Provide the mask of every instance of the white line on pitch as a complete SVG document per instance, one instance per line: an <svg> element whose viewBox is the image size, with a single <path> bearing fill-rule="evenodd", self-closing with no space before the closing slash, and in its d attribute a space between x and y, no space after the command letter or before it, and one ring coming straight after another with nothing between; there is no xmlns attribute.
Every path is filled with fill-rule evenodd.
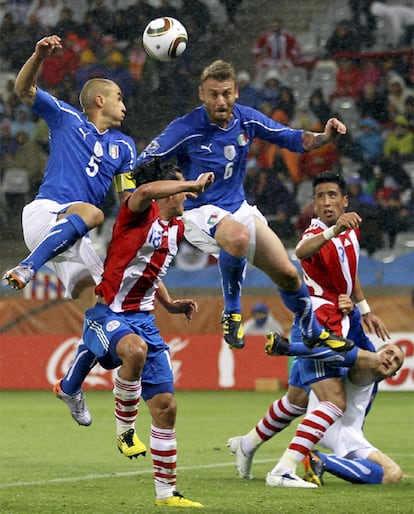
<svg viewBox="0 0 414 514"><path fill-rule="evenodd" d="M0 489L12 487L20 487L42 485L46 485L54 483L65 483L89 480L93 480L109 478L114 478L139 475L152 474L154 468L150 468L136 471L126 472L117 472L102 474L91 474L77 477L55 478L44 480L4 483L0 484ZM234 462L229 463L216 463L197 466L179 466L178 471L213 468L234 467ZM253 462L256 464L262 464L276 462L278 457L271 459L257 459ZM395 453L387 455L396 457L401 456L413 458L414 454L402 454Z"/></svg>
<svg viewBox="0 0 414 514"><path fill-rule="evenodd" d="M83 476L74 477L58 478L43 480L20 482L0 483L0 488L26 486L45 485L55 483L75 482L79 481L121 477L138 475L153 474L153 467L137 471L125 472L118 472L102 474L91 474ZM227 467L231 466L234 467L234 462L230 463L219 463L196 466L178 466L178 471L201 469ZM258 464L263 463L275 462L275 459L269 459L259 460L259 459L254 462Z"/></svg>

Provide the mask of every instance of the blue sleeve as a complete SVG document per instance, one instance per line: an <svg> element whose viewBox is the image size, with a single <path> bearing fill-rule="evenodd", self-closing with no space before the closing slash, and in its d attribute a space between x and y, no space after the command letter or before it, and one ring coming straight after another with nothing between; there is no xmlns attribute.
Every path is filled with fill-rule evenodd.
<svg viewBox="0 0 414 514"><path fill-rule="evenodd" d="M194 134L193 130L189 130L191 127L190 123L186 126L182 118L178 118L169 123L162 133L155 137L149 144L140 154L137 159L137 164L139 165L150 160L155 157L165 160L177 155L179 153L183 151L183 146L188 141L195 137L199 137L199 134Z"/></svg>
<svg viewBox="0 0 414 514"><path fill-rule="evenodd" d="M59 127L63 120L63 114L62 109L67 109L81 117L81 113L72 107L67 105L40 88L37 88L37 92L35 100L31 109L42 118L43 118L51 129L55 129Z"/></svg>
<svg viewBox="0 0 414 514"><path fill-rule="evenodd" d="M238 105L235 109L235 114L241 117L242 123L251 139L256 137L265 141L271 142L282 148L286 148L292 152L301 153L305 152L302 142L302 135L304 130L293 129L273 120L265 115L261 112L252 108Z"/></svg>
<svg viewBox="0 0 414 514"><path fill-rule="evenodd" d="M122 162L120 166L116 172L116 174L121 174L127 172L131 172L135 168L137 161L136 148L134 140L131 138L122 134L124 136L119 141L123 148Z"/></svg>
<svg viewBox="0 0 414 514"><path fill-rule="evenodd" d="M353 311L349 314L350 320L350 329L347 337L353 341L357 347L367 351L375 352L376 350L374 345L364 331L362 326L362 322L361 315L357 307L355 306Z"/></svg>

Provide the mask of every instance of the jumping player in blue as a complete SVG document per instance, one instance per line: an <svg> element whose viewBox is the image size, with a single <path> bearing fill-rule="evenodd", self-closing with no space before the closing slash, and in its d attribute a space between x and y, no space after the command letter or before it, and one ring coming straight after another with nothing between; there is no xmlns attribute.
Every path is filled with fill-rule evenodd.
<svg viewBox="0 0 414 514"><path fill-rule="evenodd" d="M202 197L186 200L184 218L186 226L186 238L195 246L218 257L219 268L221 273L225 306L222 318L223 335L228 345L233 348L243 348L244 342L240 298L247 260L266 273L277 286L285 305L300 319L302 332L309 345L327 345L334 349L345 351L352 346L350 342L337 336L320 326L314 316L307 287L302 284L297 270L291 262L281 241L268 226L265 218L256 207L247 204L243 184L247 157L252 139L259 138L295 152L306 152L330 142L338 135L346 133L346 127L336 118L329 119L322 133L294 130L274 121L255 109L237 104L238 93L233 66L219 59L202 71L198 93L203 104L184 116L174 120L148 146L138 157L139 164L155 157L167 159L175 156L179 167L187 180L194 180L203 172L213 171L215 175L215 182Z"/></svg>
<svg viewBox="0 0 414 514"><path fill-rule="evenodd" d="M13 288L22 290L46 262L50 263L65 286L67 296L77 300L78 307L83 311L95 304L94 288L100 277L103 269L101 260L96 253L88 236L88 232L103 223L104 215L100 208L114 180L122 202L125 192L135 187L128 177L136 164L136 150L134 140L118 130L125 116L126 109L120 88L112 81L104 79L92 79L85 84L80 94L81 112L39 88L36 83L37 76L43 61L46 57L60 51L62 47L60 36L52 35L38 41L34 52L21 69L16 79L15 90L19 97L47 122L50 132L50 154L43 181L35 200L24 207L22 219L25 242L31 253L15 267L4 274L3 279ZM69 407L73 416L79 424L87 425L91 423L90 413L85 405L80 387L89 370L94 364L94 355L86 349L81 341L76 359L77 371L72 370L71 377L72 383L65 381L57 386L56 393Z"/></svg>

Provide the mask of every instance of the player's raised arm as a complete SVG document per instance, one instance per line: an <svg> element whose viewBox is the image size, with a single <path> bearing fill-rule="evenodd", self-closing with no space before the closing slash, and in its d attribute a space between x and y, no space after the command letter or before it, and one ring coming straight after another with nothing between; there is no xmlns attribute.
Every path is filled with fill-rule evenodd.
<svg viewBox="0 0 414 514"><path fill-rule="evenodd" d="M302 143L305 151L309 151L323 146L328 143L333 141L340 135L346 134L346 126L340 121L336 118L330 118L325 125L324 132L320 133L313 132L307 131L303 132L302 139Z"/></svg>
<svg viewBox="0 0 414 514"><path fill-rule="evenodd" d="M346 212L339 217L336 224L317 234L305 237L297 244L295 251L296 256L300 259L306 259L319 251L321 247L325 245L328 241L345 230L358 227L362 220L356 212Z"/></svg>
<svg viewBox="0 0 414 514"><path fill-rule="evenodd" d="M35 51L34 52L25 63L18 74L16 79L14 89L16 93L23 102L29 105L32 105L36 96L36 79L42 63L46 56L51 55L57 51L62 49L61 38L56 35L51 35L43 38L36 43Z"/></svg>
<svg viewBox="0 0 414 514"><path fill-rule="evenodd" d="M182 193L190 195L203 193L214 181L214 174L211 172L201 174L196 180L185 181L182 176L178 168L174 168L173 172L178 178L170 180L159 180L142 184L134 191L128 201L128 207L134 212L142 212L148 208L152 200L164 198Z"/></svg>

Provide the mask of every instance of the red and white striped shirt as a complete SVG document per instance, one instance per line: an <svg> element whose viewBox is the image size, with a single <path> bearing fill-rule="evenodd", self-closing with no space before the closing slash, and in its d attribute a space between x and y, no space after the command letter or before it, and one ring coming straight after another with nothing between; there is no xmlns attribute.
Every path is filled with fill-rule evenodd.
<svg viewBox="0 0 414 514"><path fill-rule="evenodd" d="M329 241L317 252L308 258L300 260L303 271L303 279L310 292L313 307L319 323L335 331L340 335L346 335L348 327L347 319L338 308L338 296L342 294L353 295L358 268L360 246L359 242L360 236L359 228L344 231ZM327 227L321 220L316 218L311 220L311 224L304 232L301 239L315 235L324 231Z"/></svg>
<svg viewBox="0 0 414 514"><path fill-rule="evenodd" d="M154 200L147 211L136 213L132 212L128 207L128 199L122 206L113 228L112 238L107 251L101 283L96 288L96 294L105 298L106 303L114 312L135 311L153 311L155 294L158 287L158 280L165 275L171 262L176 254L184 233L184 223L176 218L166 221L161 220L158 206Z"/></svg>

